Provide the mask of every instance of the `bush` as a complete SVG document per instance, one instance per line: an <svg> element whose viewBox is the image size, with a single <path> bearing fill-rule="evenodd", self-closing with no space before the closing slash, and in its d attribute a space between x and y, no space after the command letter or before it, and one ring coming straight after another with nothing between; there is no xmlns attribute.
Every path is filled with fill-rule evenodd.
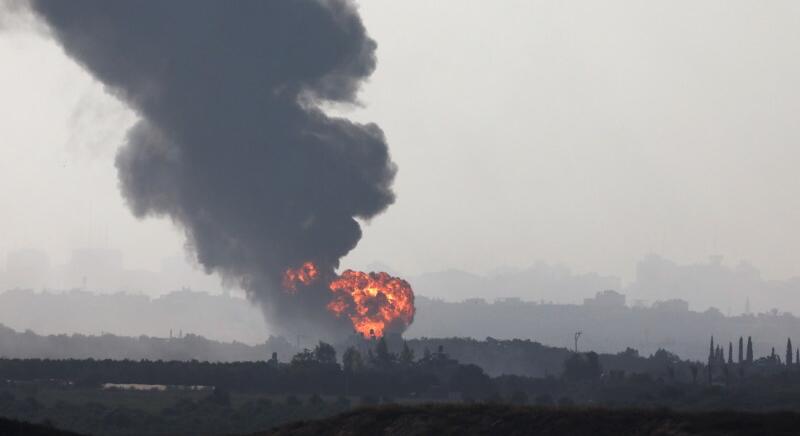
<svg viewBox="0 0 800 436"><path fill-rule="evenodd" d="M348 397L342 396L341 396L337 398L336 403L339 407L348 408L351 406L351 401Z"/></svg>
<svg viewBox="0 0 800 436"><path fill-rule="evenodd" d="M369 395L366 395L361 397L361 404L369 406L373 405L377 405L379 403L379 399L377 397Z"/></svg>
<svg viewBox="0 0 800 436"><path fill-rule="evenodd" d="M315 393L308 400L309 405L316 407L320 407L320 406L324 405L324 401L321 396Z"/></svg>
<svg viewBox="0 0 800 436"><path fill-rule="evenodd" d="M208 402L219 406L228 407L231 405L230 394L225 390L216 386L212 392L210 396L206 398L207 403Z"/></svg>
<svg viewBox="0 0 800 436"><path fill-rule="evenodd" d="M549 394L540 394L542 395L538 395L535 399L535 403L538 405L543 406L552 406L554 403L552 396Z"/></svg>
<svg viewBox="0 0 800 436"><path fill-rule="evenodd" d="M500 404L504 403L504 399L502 397L499 393L494 393L488 396L487 396L484 402L488 404Z"/></svg>
<svg viewBox="0 0 800 436"><path fill-rule="evenodd" d="M599 378L602 373L602 368L599 362L599 355L593 352L586 353L572 353L564 362L564 378L572 380L590 380Z"/></svg>
<svg viewBox="0 0 800 436"><path fill-rule="evenodd" d="M288 406L295 407L299 406L302 404L300 400L295 396L294 395L290 395L286 397L286 403Z"/></svg>
<svg viewBox="0 0 800 436"><path fill-rule="evenodd" d="M513 392L510 399L511 403L518 405L524 405L528 403L528 396L525 392L521 391L517 391Z"/></svg>

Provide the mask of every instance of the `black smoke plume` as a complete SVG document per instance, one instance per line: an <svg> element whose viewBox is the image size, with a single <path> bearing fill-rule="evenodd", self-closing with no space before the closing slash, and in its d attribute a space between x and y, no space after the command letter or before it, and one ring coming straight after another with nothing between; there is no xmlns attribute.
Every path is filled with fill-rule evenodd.
<svg viewBox="0 0 800 436"><path fill-rule="evenodd" d="M329 297L324 285L293 296L281 291L280 282L284 270L310 260L316 262L325 276L333 273L341 257L354 248L362 234L356 218L369 219L395 201L391 185L396 172L382 131L374 124L365 125L327 116L318 107L319 101L354 102L359 84L375 70L375 42L369 38L354 5L348 0L172 0L168 1L32 0L32 8L44 20L67 53L138 114L140 120L129 132L116 160L121 190L135 216L168 216L185 231L187 243L205 269L239 282L251 298L263 306L269 323L287 333L327 335L349 328L346 320L337 320L324 309Z"/></svg>

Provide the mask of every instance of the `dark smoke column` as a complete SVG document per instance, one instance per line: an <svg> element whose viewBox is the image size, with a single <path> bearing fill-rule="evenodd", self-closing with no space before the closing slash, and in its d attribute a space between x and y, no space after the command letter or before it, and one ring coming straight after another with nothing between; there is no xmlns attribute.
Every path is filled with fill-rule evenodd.
<svg viewBox="0 0 800 436"><path fill-rule="evenodd" d="M305 261L315 261L324 276L331 276L341 257L354 248L362 234L356 218L372 218L395 200L391 187L395 172L382 131L375 124L363 125L327 116L316 107L320 100L352 102L362 80L375 70L375 42L369 38L353 4L346 0L321 0L179 1L33 0L32 7L44 19L68 54L136 112L141 120L130 130L116 162L122 192L135 216L168 216L185 231L187 242L203 266L241 284L264 309L269 323L290 333L334 335L351 327L325 310L331 292L324 287L293 296L281 290L282 272Z"/></svg>

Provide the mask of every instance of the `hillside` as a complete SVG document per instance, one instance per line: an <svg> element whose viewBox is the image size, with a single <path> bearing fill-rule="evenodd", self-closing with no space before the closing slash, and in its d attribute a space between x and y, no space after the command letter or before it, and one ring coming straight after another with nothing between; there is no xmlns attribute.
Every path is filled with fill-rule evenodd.
<svg viewBox="0 0 800 436"><path fill-rule="evenodd" d="M362 435L474 435L493 434L516 435L530 434L543 435L686 435L797 435L800 415L793 413L756 414L727 412L681 413L667 411L617 410L566 408L537 408L494 405L420 405L416 406L390 406L362 409L322 420L294 423L258 435L263 436L301 436L322 435L339 436Z"/></svg>

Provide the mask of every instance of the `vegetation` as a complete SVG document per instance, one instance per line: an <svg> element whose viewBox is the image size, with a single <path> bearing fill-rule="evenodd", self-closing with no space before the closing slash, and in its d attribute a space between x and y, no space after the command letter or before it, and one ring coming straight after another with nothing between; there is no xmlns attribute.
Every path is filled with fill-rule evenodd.
<svg viewBox="0 0 800 436"><path fill-rule="evenodd" d="M7 436L78 436L74 433L55 429L50 422L45 422L39 425L19 421L11 419L6 419L0 418L0 434Z"/></svg>
<svg viewBox="0 0 800 436"><path fill-rule="evenodd" d="M665 410L611 410L596 408L515 407L496 405L451 405L395 406L361 409L324 420L294 423L259 434L266 436L296 436L354 434L377 435L482 435L486 434L589 435L595 436L610 435L734 435L796 435L800 415L794 413L750 414L727 412L699 413L678 413Z"/></svg>
<svg viewBox="0 0 800 436"><path fill-rule="evenodd" d="M193 391L172 389L164 391L104 390L99 389L59 387L40 382L5 387L0 393L0 415L23 421L46 423L51 426L88 434L117 435L136 435L161 434L188 435L250 433L293 421L330 416L350 409L349 399L316 395L304 396L247 395L218 389L203 391ZM0 425L0 434L14 434L3 432Z"/></svg>
<svg viewBox="0 0 800 436"><path fill-rule="evenodd" d="M268 361L220 363L179 361L0 359L0 415L31 422L49 422L58 427L86 433L133 435L161 433L180 434L210 434L251 432L298 420L322 418L363 406L438 402L517 406L637 408L647 410L707 411L724 409L754 411L800 410L800 363L794 356L783 360L775 353L749 361L741 347L742 362L733 362L733 343L725 347L711 340L707 363L684 361L663 349L646 358L631 348L617 354L578 353L526 341L475 341L459 339L425 340L398 342L391 338L353 343L341 356L333 346L322 342L293 356L289 362L280 362L275 354ZM462 363L450 356L445 344L461 347L461 351L491 350L493 358L523 361L522 355L533 365L538 359L562 358L560 370L541 378L509 374L491 377L478 365ZM139 385L149 391L121 389L121 385ZM787 342L786 356L795 351ZM414 349L423 344L422 353Z"/></svg>

